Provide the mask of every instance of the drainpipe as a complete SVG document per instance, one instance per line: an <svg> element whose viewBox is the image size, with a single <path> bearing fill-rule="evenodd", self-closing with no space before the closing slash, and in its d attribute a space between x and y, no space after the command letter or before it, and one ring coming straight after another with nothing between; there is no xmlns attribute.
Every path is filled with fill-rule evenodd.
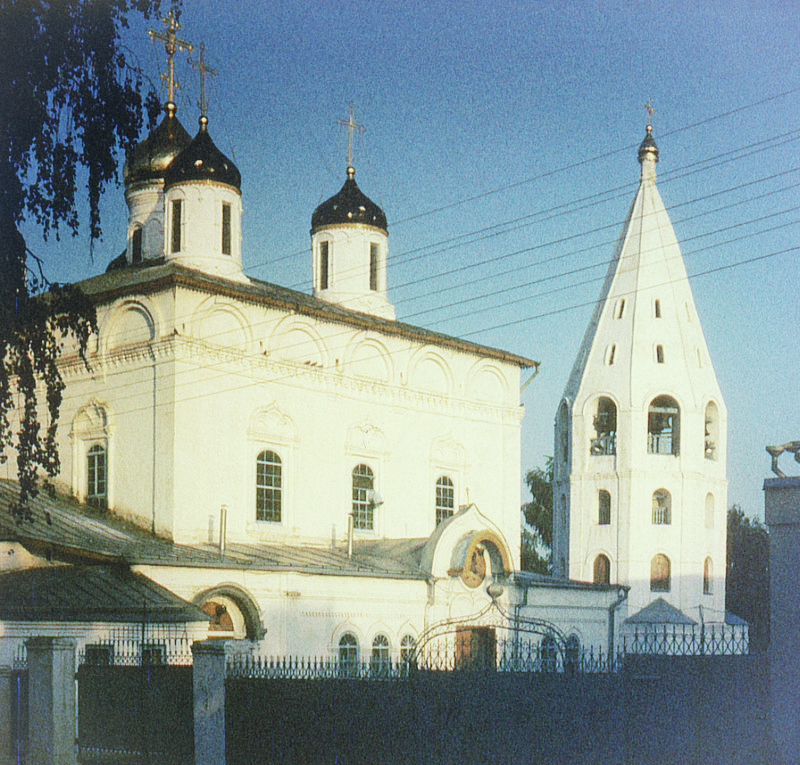
<svg viewBox="0 0 800 765"><path fill-rule="evenodd" d="M351 511L348 515L347 549L347 554L349 559L352 558L353 545L354 527L354 517Z"/></svg>
<svg viewBox="0 0 800 765"><path fill-rule="evenodd" d="M615 649L614 645L615 639L615 615L616 609L627 599L629 587L619 586L616 601L608 607L608 652L609 660L613 661Z"/></svg>

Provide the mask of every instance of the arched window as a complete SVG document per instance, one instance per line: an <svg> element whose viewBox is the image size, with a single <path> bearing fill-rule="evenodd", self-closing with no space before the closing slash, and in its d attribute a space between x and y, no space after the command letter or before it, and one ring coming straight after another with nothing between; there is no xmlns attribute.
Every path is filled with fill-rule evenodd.
<svg viewBox="0 0 800 765"><path fill-rule="evenodd" d="M718 408L714 402L709 402L706 407L705 412L705 426L704 449L704 455L706 459L715 460L718 458L719 426L719 421Z"/></svg>
<svg viewBox="0 0 800 765"><path fill-rule="evenodd" d="M557 668L557 656L558 654L555 639L549 635L545 635L542 639L540 645L540 658L542 670L548 672L554 672Z"/></svg>
<svg viewBox="0 0 800 765"><path fill-rule="evenodd" d="M565 672L572 673L576 672L580 666L580 641L577 635L573 634L568 637L565 645L564 666Z"/></svg>
<svg viewBox="0 0 800 765"><path fill-rule="evenodd" d="M133 231L132 236L132 247L131 260L134 265L142 262L142 226L136 226Z"/></svg>
<svg viewBox="0 0 800 765"><path fill-rule="evenodd" d="M231 204L223 201L221 209L221 253L227 255L231 255Z"/></svg>
<svg viewBox="0 0 800 765"><path fill-rule="evenodd" d="M453 515L454 509L454 486L452 480L446 476L440 476L436 483L436 500L435 513L437 526L442 522Z"/></svg>
<svg viewBox="0 0 800 765"><path fill-rule="evenodd" d="M598 554L594 561L593 572L593 582L599 584L610 584L610 562L608 557L603 554Z"/></svg>
<svg viewBox="0 0 800 765"><path fill-rule="evenodd" d="M708 529L714 529L715 502L714 497L711 493L707 493L705 501L705 527Z"/></svg>
<svg viewBox="0 0 800 765"><path fill-rule="evenodd" d="M659 553L654 556L651 561L651 568L650 589L654 592L668 592L670 589L670 562L667 556Z"/></svg>
<svg viewBox="0 0 800 765"><path fill-rule="evenodd" d="M357 674L358 666L358 642L356 636L349 632L345 632L341 637L339 641L339 670L340 674L351 676Z"/></svg>
<svg viewBox="0 0 800 765"><path fill-rule="evenodd" d="M280 457L273 451L265 450L258 455L256 469L256 520L263 521L280 522L282 518L282 467Z"/></svg>
<svg viewBox="0 0 800 765"><path fill-rule="evenodd" d="M615 403L608 397L599 397L596 412L593 419L593 425L596 435L590 442L590 455L612 455L616 453L616 443L617 411Z"/></svg>
<svg viewBox="0 0 800 765"><path fill-rule="evenodd" d="M86 495L88 503L104 508L107 504L107 453L104 445L95 444L87 451L87 490Z"/></svg>
<svg viewBox="0 0 800 765"><path fill-rule="evenodd" d="M611 497L609 492L605 490L599 490L598 497L598 524L602 525L606 525L610 524L611 512Z"/></svg>
<svg viewBox="0 0 800 765"><path fill-rule="evenodd" d="M652 499L652 524L665 525L671 524L671 497L668 491L664 489L660 489L654 492Z"/></svg>
<svg viewBox="0 0 800 765"><path fill-rule="evenodd" d="M370 662L370 670L371 674L382 677L388 676L390 667L390 647L388 637L382 634L377 634L373 641Z"/></svg>
<svg viewBox="0 0 800 765"><path fill-rule="evenodd" d="M331 242L327 241L320 242L319 259L319 283L321 291L329 289L330 259Z"/></svg>
<svg viewBox="0 0 800 765"><path fill-rule="evenodd" d="M414 654L415 644L415 640L412 635L407 634L401 639L400 646L400 657L403 662L407 663L411 661Z"/></svg>
<svg viewBox="0 0 800 765"><path fill-rule="evenodd" d="M664 395L656 398L650 404L648 414L648 452L654 454L667 454L678 455L680 438L680 412L677 402L669 396Z"/></svg>
<svg viewBox="0 0 800 765"><path fill-rule="evenodd" d="M711 557L706 557L704 562L703 585L703 594L713 594L713 565Z"/></svg>
<svg viewBox="0 0 800 765"><path fill-rule="evenodd" d="M371 469L366 465L360 464L352 472L352 508L355 529L374 529L374 505L372 499L372 493L374 489L374 475Z"/></svg>

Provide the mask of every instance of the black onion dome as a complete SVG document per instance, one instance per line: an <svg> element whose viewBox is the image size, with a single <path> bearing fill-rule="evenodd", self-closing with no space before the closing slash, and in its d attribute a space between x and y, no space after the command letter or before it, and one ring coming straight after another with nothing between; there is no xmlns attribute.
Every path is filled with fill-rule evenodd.
<svg viewBox="0 0 800 765"><path fill-rule="evenodd" d="M339 192L318 206L312 215L311 227L313 232L322 227L334 224L358 223L365 224L387 231L387 222L385 212L361 191L355 181L353 172L348 172L348 178Z"/></svg>
<svg viewBox="0 0 800 765"><path fill-rule="evenodd" d="M215 145L208 132L203 122L199 131L189 144L171 163L164 175L166 188L185 181L204 180L210 180L233 187L237 190L241 191L241 176L237 167Z"/></svg>
<svg viewBox="0 0 800 765"><path fill-rule="evenodd" d="M638 152L638 159L640 164L647 155L651 155L658 162L659 151L652 136L652 127L648 124L646 135L639 147Z"/></svg>
<svg viewBox="0 0 800 765"><path fill-rule="evenodd" d="M176 156L189 145L192 139L175 115L174 109L171 109L151 134L135 146L128 156L123 168L123 177L126 184L163 178L167 168Z"/></svg>

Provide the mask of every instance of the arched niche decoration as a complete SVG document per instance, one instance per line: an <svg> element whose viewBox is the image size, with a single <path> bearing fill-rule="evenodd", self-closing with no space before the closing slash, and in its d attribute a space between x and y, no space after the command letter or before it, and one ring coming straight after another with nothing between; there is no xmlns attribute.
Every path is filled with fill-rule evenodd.
<svg viewBox="0 0 800 765"><path fill-rule="evenodd" d="M244 637L252 641L260 641L267 632L262 623L259 610L254 598L242 587L233 583L224 583L202 591L192 599L192 603L202 610L207 603L211 603L229 608L232 604L241 616L244 626ZM235 624L237 613L231 613L232 620Z"/></svg>
<svg viewBox="0 0 800 765"><path fill-rule="evenodd" d="M409 363L408 379L410 388L446 395L450 395L454 389L452 373L448 363L441 354L431 349L422 348L413 356Z"/></svg>
<svg viewBox="0 0 800 765"><path fill-rule="evenodd" d="M352 425L348 428L345 446L346 450L357 453L382 454L386 452L387 448L386 436L382 430L373 424L367 419L361 423Z"/></svg>
<svg viewBox="0 0 800 765"><path fill-rule="evenodd" d="M212 345L243 351L248 351L251 346L251 332L247 318L235 304L223 298L215 296L202 302L195 310L192 321L192 335L197 339Z"/></svg>
<svg viewBox="0 0 800 765"><path fill-rule="evenodd" d="M368 337L357 340L347 350L346 357L346 368L354 376L386 383L391 382L394 376L394 370L391 355L385 344L374 338Z"/></svg>
<svg viewBox="0 0 800 765"><path fill-rule="evenodd" d="M507 381L499 368L491 362L483 360L474 365L467 375L466 390L467 397L476 400L498 404L506 404L509 398Z"/></svg>
<svg viewBox="0 0 800 765"><path fill-rule="evenodd" d="M499 535L489 529L483 529L464 535L453 548L448 576L458 576L469 588L475 588L481 585L489 575L495 579L508 577L512 571L511 556L505 543Z"/></svg>
<svg viewBox="0 0 800 765"><path fill-rule="evenodd" d="M329 367L327 347L315 324L306 317L292 315L286 317L278 322L271 334L268 341L268 352L281 360L295 362L317 367Z"/></svg>
<svg viewBox="0 0 800 765"><path fill-rule="evenodd" d="M110 419L107 407L94 399L79 410L73 419L71 434L76 437L86 438L108 436L110 431Z"/></svg>
<svg viewBox="0 0 800 765"><path fill-rule="evenodd" d="M248 435L255 439L281 443L293 443L296 439L296 428L292 418L283 412L275 401L266 406L258 409L251 416L248 428Z"/></svg>
<svg viewBox="0 0 800 765"><path fill-rule="evenodd" d="M107 352L118 348L151 342L158 336L154 307L148 300L146 305L144 299L127 300L113 307L107 315L100 332L100 346L103 351Z"/></svg>
<svg viewBox="0 0 800 765"><path fill-rule="evenodd" d="M447 435L434 439L431 445L431 462L438 465L460 468L464 466L466 459L466 451L464 446L453 438L449 433Z"/></svg>

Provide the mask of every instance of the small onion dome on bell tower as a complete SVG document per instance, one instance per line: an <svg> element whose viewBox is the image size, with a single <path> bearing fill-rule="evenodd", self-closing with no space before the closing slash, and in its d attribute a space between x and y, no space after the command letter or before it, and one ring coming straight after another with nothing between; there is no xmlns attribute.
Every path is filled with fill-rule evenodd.
<svg viewBox="0 0 800 765"><path fill-rule="evenodd" d="M236 165L218 149L211 138L207 128L208 121L206 117L201 116L199 132L169 166L164 175L166 187L189 181L211 181L233 187L239 192L241 189L241 175Z"/></svg>
<svg viewBox="0 0 800 765"><path fill-rule="evenodd" d="M198 132L188 145L173 161L165 172L165 216L164 249L167 260L204 273L244 282L248 281L242 272L241 257L241 174L234 164L217 148L209 135L207 116L201 115Z"/></svg>
<svg viewBox="0 0 800 765"><path fill-rule="evenodd" d="M128 155L123 168L123 176L126 187L140 181L149 181L162 179L167 168L173 160L191 141L191 137L176 116L176 105L170 102L165 105L166 115L152 133L134 147Z"/></svg>
<svg viewBox="0 0 800 765"><path fill-rule="evenodd" d="M638 152L638 159L641 164L645 158L650 158L657 163L659 156L659 151L652 135L652 125L648 122L646 129L646 135L639 147Z"/></svg>
<svg viewBox="0 0 800 765"><path fill-rule="evenodd" d="M387 222L385 212L364 194L357 185L354 177L355 171L351 165L347 169L347 179L339 192L318 206L312 215L311 228L312 235L319 229L326 226L342 224L360 224L374 227L387 233Z"/></svg>

